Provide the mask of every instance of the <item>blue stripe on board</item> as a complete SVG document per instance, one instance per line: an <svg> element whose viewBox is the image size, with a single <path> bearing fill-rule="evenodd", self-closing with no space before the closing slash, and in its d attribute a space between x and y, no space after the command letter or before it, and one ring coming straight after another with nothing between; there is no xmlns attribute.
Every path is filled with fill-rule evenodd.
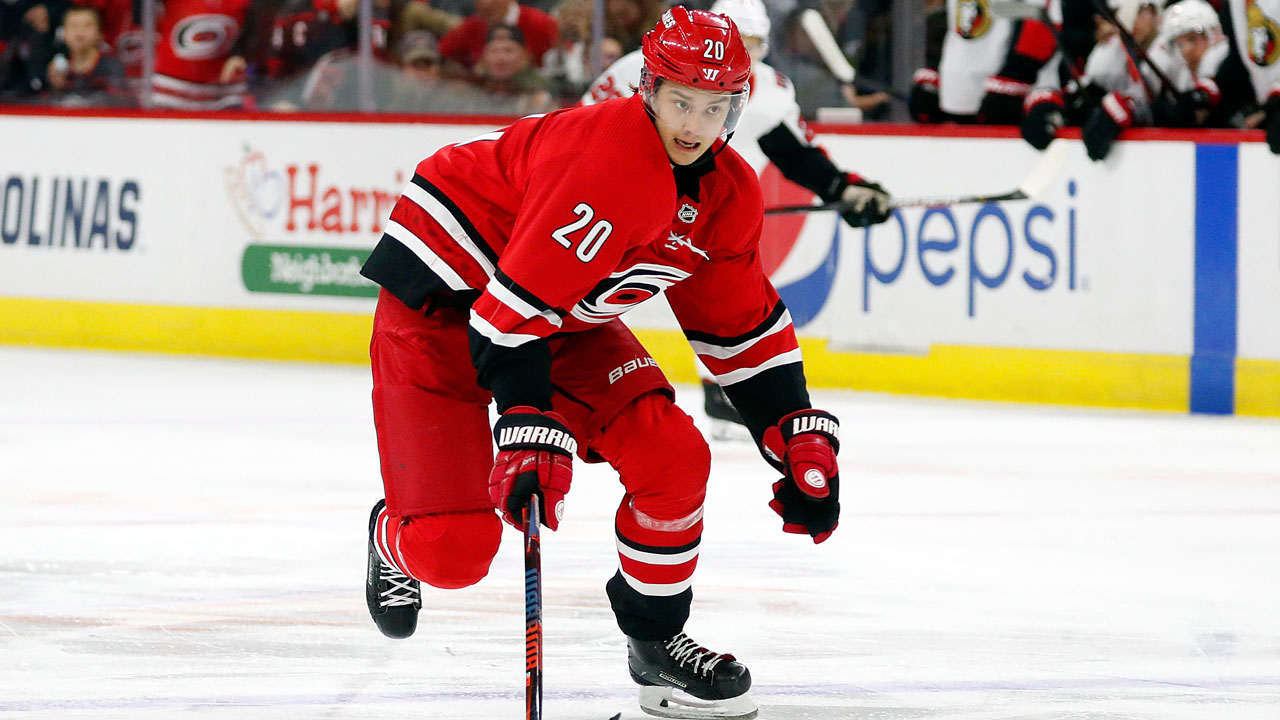
<svg viewBox="0 0 1280 720"><path fill-rule="evenodd" d="M1238 225L1238 147L1234 145L1196 144L1195 260L1194 281L1194 336L1190 378L1190 409L1192 413L1229 414L1234 413L1234 362L1237 349Z"/></svg>

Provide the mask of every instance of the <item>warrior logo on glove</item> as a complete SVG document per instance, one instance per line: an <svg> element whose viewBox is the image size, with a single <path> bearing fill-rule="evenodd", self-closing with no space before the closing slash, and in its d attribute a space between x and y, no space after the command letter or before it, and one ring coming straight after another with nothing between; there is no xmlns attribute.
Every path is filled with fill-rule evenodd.
<svg viewBox="0 0 1280 720"><path fill-rule="evenodd" d="M787 415L775 426L768 429L763 439L766 453L780 459L784 477L773 485L774 498L769 506L783 518L783 532L810 535L816 544L825 541L838 526L839 508L839 483L837 457L839 446L839 423L833 415L819 410L804 410Z"/></svg>
<svg viewBox="0 0 1280 720"><path fill-rule="evenodd" d="M570 488L572 475L572 458L578 447L576 440L566 426L563 418L554 412L543 412L533 407L517 406L506 411L494 426L494 437L499 450L489 481L490 499L506 521L518 529L522 528L523 511L535 493L542 498L543 506L553 509L542 516L542 523L555 531L563 517L564 497Z"/></svg>

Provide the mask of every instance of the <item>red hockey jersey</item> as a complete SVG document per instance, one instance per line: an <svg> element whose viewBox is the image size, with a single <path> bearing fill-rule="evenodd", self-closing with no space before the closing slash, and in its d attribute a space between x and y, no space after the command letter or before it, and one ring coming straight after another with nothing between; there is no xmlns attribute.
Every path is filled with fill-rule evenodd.
<svg viewBox="0 0 1280 720"><path fill-rule="evenodd" d="M728 147L698 170L672 167L639 96L526 118L508 127L443 149L422 162L393 210L384 235L362 272L414 308L441 297L469 302L473 354L484 385L486 372L508 363L507 352L533 345L554 333L580 331L611 320L662 291L700 358L725 386L747 381L773 368L791 365L798 377L801 356L789 315L763 270L758 251L762 220L762 198L755 172Z"/></svg>
<svg viewBox="0 0 1280 720"><path fill-rule="evenodd" d="M241 106L247 89L243 81L224 84L220 81L222 70L243 29L249 0L166 0L158 26L159 41L156 47L152 102L159 107L193 110L215 110Z"/></svg>

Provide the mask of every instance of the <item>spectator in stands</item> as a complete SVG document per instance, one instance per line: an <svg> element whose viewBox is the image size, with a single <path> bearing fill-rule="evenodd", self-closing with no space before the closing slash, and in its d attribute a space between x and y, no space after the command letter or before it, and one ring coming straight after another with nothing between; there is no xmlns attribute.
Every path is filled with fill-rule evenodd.
<svg viewBox="0 0 1280 720"><path fill-rule="evenodd" d="M656 25L667 5L661 0L605 0L605 35L616 39L621 45L623 54L639 48L643 36Z"/></svg>
<svg viewBox="0 0 1280 720"><path fill-rule="evenodd" d="M155 107L202 111L243 108L253 104L247 92L246 61L244 55L245 31L249 0L165 0L160 13L150 100Z"/></svg>
<svg viewBox="0 0 1280 720"><path fill-rule="evenodd" d="M55 28L59 26L68 4L65 0L6 0L0 3L0 97L7 98L29 97L46 90L46 69L54 53Z"/></svg>
<svg viewBox="0 0 1280 720"><path fill-rule="evenodd" d="M273 79L288 79L311 70L322 56L342 48L356 48L359 44L359 0L285 0L266 22L271 23L269 46L262 70L267 77ZM389 61L389 41L393 10L391 0L374 0L372 7L371 41L375 57ZM278 4L280 0L266 0Z"/></svg>
<svg viewBox="0 0 1280 720"><path fill-rule="evenodd" d="M379 108L391 112L416 113L425 112L449 114L476 114L490 112L488 95L470 83L443 76L437 38L429 32L416 30L405 33L398 47L400 71L392 80L390 98Z"/></svg>
<svg viewBox="0 0 1280 720"><path fill-rule="evenodd" d="M518 27L507 25L495 25L489 30L480 60L476 64L475 83L488 93L491 99L491 114L528 114L553 109L549 82L533 64L522 33Z"/></svg>
<svg viewBox="0 0 1280 720"><path fill-rule="evenodd" d="M85 7L71 7L63 16L62 37L66 52L57 54L49 64L47 71L48 87L47 100L52 103L67 106L117 106L126 104L124 68L115 58L104 54L100 17L96 9Z"/></svg>
<svg viewBox="0 0 1280 720"><path fill-rule="evenodd" d="M77 5L91 7L97 10L101 23L102 40L108 48L105 52L121 64L126 78L124 88L127 95L131 96L130 102L136 102L142 83L144 56L144 38L140 24L141 0L75 0Z"/></svg>
<svg viewBox="0 0 1280 720"><path fill-rule="evenodd" d="M545 53L556 45L559 29L555 20L545 12L531 7L520 5L514 0L475 0L476 11L441 39L440 50L443 58L468 70L474 68L484 54L491 25L505 25L517 27L523 38L525 47L534 65L540 67Z"/></svg>
<svg viewBox="0 0 1280 720"><path fill-rule="evenodd" d="M418 30L424 30L430 32L437 37L442 37L461 24L464 16L450 12L439 7L437 3L420 0L410 0L403 7L398 16L399 23L396 27L396 37L403 37L409 33Z"/></svg>
<svg viewBox="0 0 1280 720"><path fill-rule="evenodd" d="M815 120L818 107L846 107L851 105L865 111L879 106L889 100L889 95L883 92L860 95L851 89L847 89L832 76L799 21L804 8L796 8L783 20L782 45L771 51L770 62L778 72L788 78L795 88L796 99L804 119Z"/></svg>
<svg viewBox="0 0 1280 720"><path fill-rule="evenodd" d="M558 43L543 56L542 73L550 82L553 95L558 99L568 104L581 95L593 75L588 67L592 9L589 0L562 0L551 12L559 27Z"/></svg>

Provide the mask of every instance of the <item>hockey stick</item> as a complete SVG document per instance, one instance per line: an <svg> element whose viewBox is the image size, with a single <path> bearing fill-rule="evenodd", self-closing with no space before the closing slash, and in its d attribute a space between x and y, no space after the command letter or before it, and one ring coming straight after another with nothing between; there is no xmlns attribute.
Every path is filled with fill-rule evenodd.
<svg viewBox="0 0 1280 720"><path fill-rule="evenodd" d="M525 569L526 643L526 720L542 720L543 691L542 652L542 598L540 528L541 510L541 498L536 494L531 497L525 516L525 542L524 547ZM620 720L622 713L618 713L609 720Z"/></svg>
<svg viewBox="0 0 1280 720"><path fill-rule="evenodd" d="M840 50L835 40L820 13L814 9L806 9L801 13L800 20L801 26L812 42L831 74L843 84L853 84L855 77L854 69Z"/></svg>
<svg viewBox="0 0 1280 720"><path fill-rule="evenodd" d="M801 27L814 45L828 70L840 83L848 85L854 84L856 72L839 47L820 13L812 8L801 12L800 17ZM863 79L862 84L874 92L882 92L897 100L906 101L906 96L902 93L873 81Z"/></svg>
<svg viewBox="0 0 1280 720"><path fill-rule="evenodd" d="M526 515L524 552L525 570L526 642L526 720L542 720L542 594L540 548L540 498L535 494L530 499Z"/></svg>
<svg viewBox="0 0 1280 720"><path fill-rule="evenodd" d="M1175 87L1170 79L1139 45L1130 31L1123 25L1105 0L1090 0L1096 13L1115 27L1128 54L1136 67L1140 67L1144 64L1149 67L1161 82L1160 92L1156 92L1142 72L1138 71L1139 79L1147 93L1149 100L1154 100L1155 96L1173 93ZM993 15L1011 20L1033 20L1044 24L1054 36L1059 48L1064 47L1059 29L1048 17L1047 9L1042 5L1036 5L1010 0L998 0L991 4L990 8ZM1076 80L1081 81L1079 73L1068 63Z"/></svg>
<svg viewBox="0 0 1280 720"><path fill-rule="evenodd" d="M1133 62L1140 80L1148 94L1149 101L1154 102L1157 96L1167 96L1176 103L1176 86L1155 62L1151 60L1147 53L1137 42L1131 31L1124 26L1106 0L1092 0L1093 5L1100 15L1115 27L1129 56ZM1154 91L1142 70L1143 62L1152 70L1161 84L1159 92Z"/></svg>
<svg viewBox="0 0 1280 720"><path fill-rule="evenodd" d="M919 197L915 198L891 198L888 204L889 209L911 207L934 207L967 204L1022 200L1032 198L1042 193L1059 173L1065 164L1069 146L1065 142L1053 141L1042 154L1039 161L1017 189L998 194ZM854 208L854 203L838 201L819 205L794 205L771 207L764 210L765 215L792 213L830 211L843 212Z"/></svg>

